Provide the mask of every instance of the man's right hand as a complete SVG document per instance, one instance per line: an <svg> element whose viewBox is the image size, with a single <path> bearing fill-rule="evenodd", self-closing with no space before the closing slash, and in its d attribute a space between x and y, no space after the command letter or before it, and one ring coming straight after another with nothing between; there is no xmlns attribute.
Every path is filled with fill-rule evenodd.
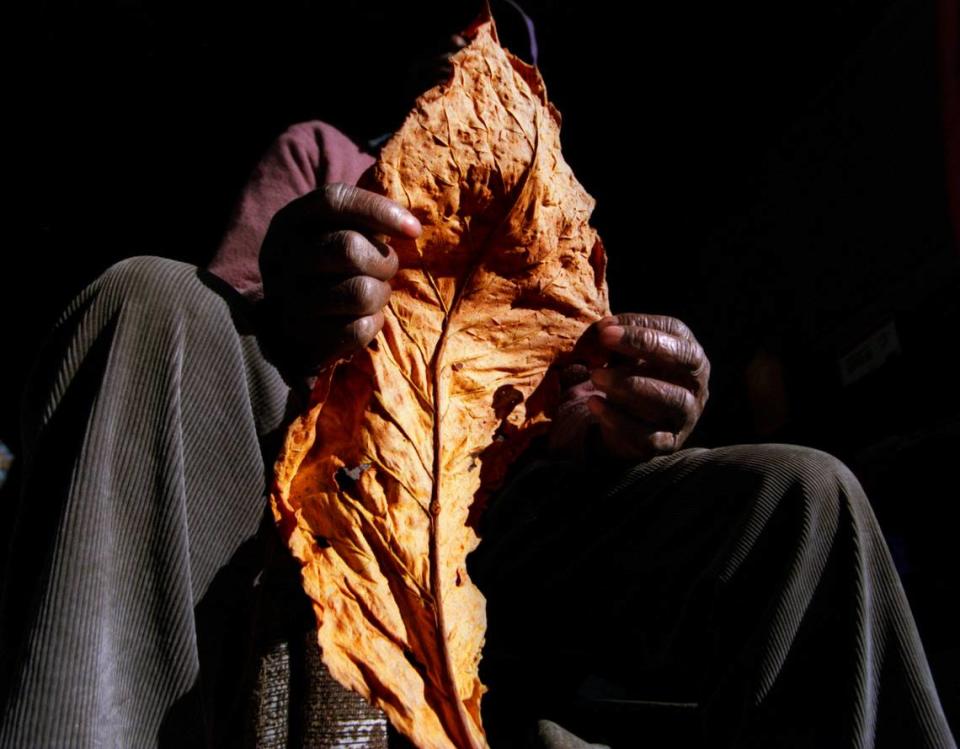
<svg viewBox="0 0 960 749"><path fill-rule="evenodd" d="M411 213L386 197L349 185L337 183L329 184L292 201L275 214L263 243L260 260L270 337L280 348L281 357L301 375L311 376L331 362L365 347L379 333L384 320L382 311L390 296L389 281L398 269L397 255L385 240L394 237L417 238L422 227Z"/></svg>

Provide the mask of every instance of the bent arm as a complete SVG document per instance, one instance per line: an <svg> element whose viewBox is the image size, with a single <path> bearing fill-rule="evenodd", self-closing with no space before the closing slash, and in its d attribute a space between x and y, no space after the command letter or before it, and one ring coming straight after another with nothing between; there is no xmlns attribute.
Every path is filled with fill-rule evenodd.
<svg viewBox="0 0 960 749"><path fill-rule="evenodd" d="M292 125L272 143L250 175L233 211L223 238L207 269L224 280L251 301L259 301L264 294L259 265L259 255L262 243L274 214L293 200L326 183L341 182L356 184L363 172L375 162L374 158L363 151L344 134L329 124L316 120Z"/></svg>

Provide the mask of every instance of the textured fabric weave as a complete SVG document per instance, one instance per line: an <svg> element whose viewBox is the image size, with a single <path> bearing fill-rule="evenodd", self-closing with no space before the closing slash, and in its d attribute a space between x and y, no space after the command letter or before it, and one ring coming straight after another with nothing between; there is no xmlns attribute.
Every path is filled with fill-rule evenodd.
<svg viewBox="0 0 960 749"><path fill-rule="evenodd" d="M266 510L265 486L287 410L297 399L261 352L247 303L215 276L182 263L142 256L118 263L76 298L47 342L24 399L25 470L14 540L4 575L2 622L4 708L0 745L86 747L293 745L324 746L385 746L384 718L330 680L314 657L311 673L303 671L312 619ZM291 669L284 652L297 651L299 666Z"/></svg>
<svg viewBox="0 0 960 749"><path fill-rule="evenodd" d="M534 714L555 719L589 739L620 746L791 747L955 747L901 583L864 492L853 474L838 459L812 448L774 444L685 450L644 463L609 481L574 464L540 460L522 470L506 487L487 516L483 542L470 561L470 574L487 596L489 625L482 672L491 688L485 707L493 735L509 737Z"/></svg>

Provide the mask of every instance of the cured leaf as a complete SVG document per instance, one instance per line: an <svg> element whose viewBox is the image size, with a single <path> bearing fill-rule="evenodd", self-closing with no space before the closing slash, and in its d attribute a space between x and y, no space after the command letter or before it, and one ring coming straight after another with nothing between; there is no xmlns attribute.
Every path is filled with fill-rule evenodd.
<svg viewBox="0 0 960 749"><path fill-rule="evenodd" d="M331 369L313 391L311 408L293 423L276 467L272 501L275 516L302 568L303 583L315 610L324 661L335 678L385 710L395 726L421 748L486 747L481 721L478 664L485 631L485 600L467 576L465 559L479 541L470 521L471 507L500 482L509 464L547 424L560 392L551 364L573 346L587 324L609 313L602 244L588 222L595 202L578 183L559 152L559 115L548 101L540 73L501 48L489 14L465 32L470 43L453 58L452 80L423 94L363 184L407 206L425 227L419 239L395 242L400 262L381 332L369 348Z"/></svg>

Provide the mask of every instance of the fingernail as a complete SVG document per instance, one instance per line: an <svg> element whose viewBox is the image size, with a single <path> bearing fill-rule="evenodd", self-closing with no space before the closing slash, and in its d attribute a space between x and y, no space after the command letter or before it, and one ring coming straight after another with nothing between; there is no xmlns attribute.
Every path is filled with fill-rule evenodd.
<svg viewBox="0 0 960 749"><path fill-rule="evenodd" d="M625 332L624 327L615 324L613 325L609 325L601 329L599 334L600 342L605 345L616 345L621 341Z"/></svg>

